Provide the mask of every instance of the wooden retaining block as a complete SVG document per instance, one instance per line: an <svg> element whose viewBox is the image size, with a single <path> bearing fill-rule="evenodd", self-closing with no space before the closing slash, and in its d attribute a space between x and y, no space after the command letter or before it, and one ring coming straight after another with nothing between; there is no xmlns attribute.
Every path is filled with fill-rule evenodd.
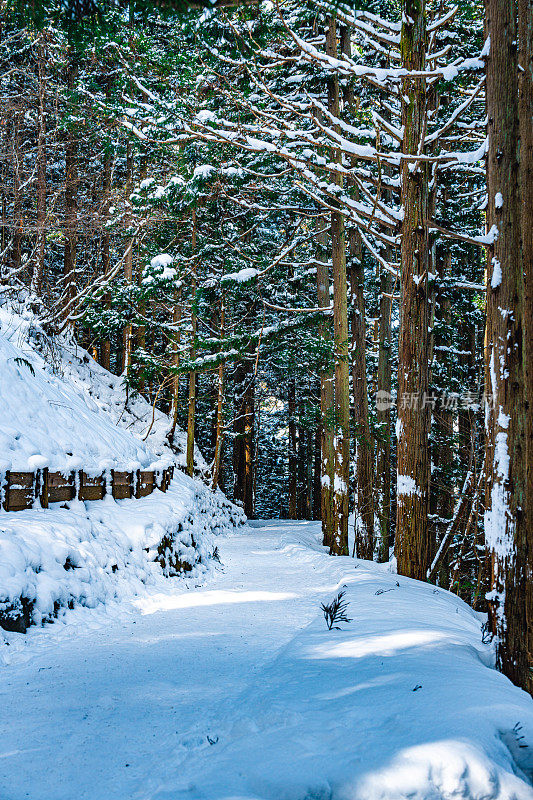
<svg viewBox="0 0 533 800"><path fill-rule="evenodd" d="M170 485L174 475L174 467L172 466L166 470L167 474L167 489L168 489Z"/></svg>
<svg viewBox="0 0 533 800"><path fill-rule="evenodd" d="M49 489L48 480L49 470L47 468L37 470L35 477L35 497L40 499L41 508L48 508L49 496Z"/></svg>
<svg viewBox="0 0 533 800"><path fill-rule="evenodd" d="M138 498L144 497L150 495L156 487L156 478L154 472L142 470L138 472L136 490L135 496Z"/></svg>
<svg viewBox="0 0 533 800"><path fill-rule="evenodd" d="M6 475L4 493L4 507L6 511L17 511L27 509L33 506L35 499L35 473L8 471Z"/></svg>
<svg viewBox="0 0 533 800"><path fill-rule="evenodd" d="M24 472L6 471L0 478L0 489L1 507L6 511L16 511L32 508L37 498L42 508L48 508L50 503L65 503L77 498L82 501L93 501L103 499L110 488L115 499L143 498L149 495L157 488L166 493L174 474L174 465L167 469L155 471L139 470L132 472L111 470L110 480L107 473L95 476L90 476L82 470L65 474L60 472L50 472L48 468L40 469L35 472Z"/></svg>
<svg viewBox="0 0 533 800"><path fill-rule="evenodd" d="M105 477L101 475L93 477L88 476L85 472L81 471L79 472L78 495L78 499L90 501L99 500L103 499L106 493Z"/></svg>
<svg viewBox="0 0 533 800"><path fill-rule="evenodd" d="M162 492L166 492L169 485L170 484L169 471L165 469L161 471L158 475L157 486Z"/></svg>
<svg viewBox="0 0 533 800"><path fill-rule="evenodd" d="M48 471L47 479L46 496L44 503L41 494L41 505L47 509L49 503L62 502L67 502L73 500L76 494L75 481L74 473L65 474L58 472L52 472Z"/></svg>
<svg viewBox="0 0 533 800"><path fill-rule="evenodd" d="M134 496L133 487L133 472L123 472L112 470L112 491L114 499L128 499Z"/></svg>

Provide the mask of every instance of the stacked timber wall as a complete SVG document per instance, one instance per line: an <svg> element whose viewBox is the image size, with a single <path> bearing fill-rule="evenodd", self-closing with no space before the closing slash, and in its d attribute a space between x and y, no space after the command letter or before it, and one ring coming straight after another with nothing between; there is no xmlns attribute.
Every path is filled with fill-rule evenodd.
<svg viewBox="0 0 533 800"><path fill-rule="evenodd" d="M149 495L157 488L165 493L174 474L174 465L168 468L154 471L147 470L125 471L111 470L96 476L91 476L82 470L66 472L51 472L47 468L31 472L7 471L0 476L0 506L5 511L17 511L32 508L39 504L43 508L48 508L50 503L71 501L75 499L84 500L101 500L109 493L116 499L141 498Z"/></svg>

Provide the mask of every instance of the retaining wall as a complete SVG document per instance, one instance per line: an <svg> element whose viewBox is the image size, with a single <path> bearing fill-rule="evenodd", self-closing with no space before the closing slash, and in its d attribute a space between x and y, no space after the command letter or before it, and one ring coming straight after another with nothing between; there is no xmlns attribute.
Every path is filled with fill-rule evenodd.
<svg viewBox="0 0 533 800"><path fill-rule="evenodd" d="M52 472L46 468L32 472L7 471L0 476L0 506L5 511L18 511L31 508L39 504L43 508L48 508L50 503L67 502L75 499L84 500L101 500L109 493L116 499L141 498L150 495L156 488L166 492L174 473L174 466L158 471L140 470L127 472L113 469L93 477L82 470L66 472Z"/></svg>

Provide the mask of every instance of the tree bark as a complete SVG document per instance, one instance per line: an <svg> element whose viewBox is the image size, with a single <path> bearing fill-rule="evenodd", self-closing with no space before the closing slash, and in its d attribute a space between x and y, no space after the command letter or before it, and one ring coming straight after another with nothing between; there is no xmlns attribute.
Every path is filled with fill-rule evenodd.
<svg viewBox="0 0 533 800"><path fill-rule="evenodd" d="M225 387L225 362L221 361L218 368L217 393L216 422L216 430L214 451L212 477L212 489L216 490L219 483L223 446L225 436L224 415ZM225 332L225 303L223 292L221 296L220 319L220 328L219 335L222 342Z"/></svg>
<svg viewBox="0 0 533 800"><path fill-rule="evenodd" d="M102 271L105 276L109 273L110 265L110 238L106 223L109 217L109 212L111 201L112 163L112 158L109 143L105 143L103 157L102 196L102 214L103 220L102 243ZM100 363L105 369L110 370L111 366L111 343L109 338L105 338L100 345ZM111 95L112 79L109 75L106 82L106 98L109 102ZM103 296L102 301L104 308L109 308L111 301L110 293L106 291Z"/></svg>
<svg viewBox="0 0 533 800"><path fill-rule="evenodd" d="M487 223L497 235L488 250L487 293L487 319L485 349L486 387L488 396L486 454L487 475L485 525L486 541L492 555L492 591L489 597L490 620L496 643L498 665L514 682L531 689L530 656L528 650L526 598L528 533L526 516L525 445L526 408L524 401L524 287L520 224L521 214L520 193L517 28L517 5L515 0L485 0L487 32L490 37L490 52L486 60L489 148L487 168L488 200Z"/></svg>
<svg viewBox="0 0 533 800"><path fill-rule="evenodd" d="M476 352L478 348L478 340L476 328L474 321L468 318L464 318L460 322L459 326L462 349L466 353L459 355L459 362L463 369L466 388L472 389L478 378L476 374ZM475 414L471 408L467 407L467 403L460 403L458 413L459 452L461 468L461 482L465 479L472 460L472 451L475 427ZM472 254L473 262L481 256L477 247Z"/></svg>
<svg viewBox="0 0 533 800"><path fill-rule="evenodd" d="M399 337L398 382L398 466L396 550L398 573L421 580L425 579L432 550L428 532L429 488L429 409L426 402L428 387L428 288L429 242L426 222L428 210L428 169L422 162L414 163L405 161L402 168L402 203L404 211L401 252L401 315ZM416 155L422 151L427 110L426 79L406 77L402 84L403 152ZM403 0L401 43L402 66L408 70L425 70L427 40L425 0Z"/></svg>
<svg viewBox="0 0 533 800"><path fill-rule="evenodd" d="M65 184L64 195L65 217L63 269L63 295L64 319L67 320L70 308L69 304L76 294L76 266L78 222L77 215L78 169L78 143L74 131L67 130L65 146ZM78 75L77 55L71 50L68 57L67 76L67 88L70 93L74 92Z"/></svg>
<svg viewBox="0 0 533 800"><path fill-rule="evenodd" d="M9 263L7 248L7 243L9 234L8 229L9 224L7 217L8 196L9 192L8 184L9 142L10 127L7 120L3 126L3 133L1 141L0 182L1 204L1 218L0 241L1 245L0 250L1 254L0 267L0 282L4 282L4 273L8 271Z"/></svg>
<svg viewBox="0 0 533 800"><path fill-rule="evenodd" d="M317 421L315 429L314 440L313 478L313 501L312 505L313 511L313 520L321 520L321 460L322 426L321 421Z"/></svg>
<svg viewBox="0 0 533 800"><path fill-rule="evenodd" d="M20 269L22 260L22 246L23 224L21 194L20 190L21 182L21 166L22 162L20 148L20 129L22 122L22 116L17 112L13 117L13 137L12 150L13 172L13 229L11 259L11 269L16 272Z"/></svg>
<svg viewBox="0 0 533 800"><path fill-rule="evenodd" d="M130 371L133 340L133 328L131 322L125 326L123 333L123 372L127 377ZM133 251L134 243L131 237L127 242L123 266L124 280L127 286L131 285L133 278ZM126 191L126 203L129 204L129 196L131 193L133 181L133 153L131 144L128 140L127 149L127 173L125 189ZM132 220L130 215L126 214L125 218L127 226L131 225Z"/></svg>
<svg viewBox="0 0 533 800"><path fill-rule="evenodd" d="M306 482L305 509L305 519L310 520L314 518L313 514L314 510L314 446L315 436L312 428L308 426L305 431L306 449L306 460L305 464Z"/></svg>
<svg viewBox="0 0 533 800"><path fill-rule="evenodd" d="M374 552L374 455L373 438L370 431L366 360L366 324L364 290L364 272L361 249L355 237L355 232L350 232L351 267L350 272L352 332L352 377L355 420L356 462L356 524L355 531L356 553L359 558L372 560Z"/></svg>
<svg viewBox="0 0 533 800"><path fill-rule="evenodd" d="M189 476L193 476L194 468L195 419L196 399L196 371L189 371L188 411L187 434L186 471ZM192 278L191 299L191 333L190 356L191 360L194 360L196 356L196 329L197 325L196 306L196 264L194 263L192 268L193 272ZM192 234L191 249L194 256L196 249L197 225L196 211L192 210Z"/></svg>
<svg viewBox="0 0 533 800"><path fill-rule="evenodd" d="M38 72L39 94L38 126L37 137L37 248L36 257L34 262L31 286L32 293L39 297L42 295L42 285L44 270L46 239L46 213L47 191L46 177L47 167L46 122L45 100L46 96L46 49L43 43L40 43L38 49Z"/></svg>
<svg viewBox="0 0 533 800"><path fill-rule="evenodd" d="M454 410L447 404L442 402L443 398L439 398L433 411L432 432L432 463L430 499L431 523L434 529L437 547L445 535L454 511L454 498L452 473L454 454L454 425L455 417ZM435 322L432 327L436 350L435 358L439 360L439 385L449 386L452 378L452 362L445 348L442 352L439 347L447 344L451 321L451 300L449 293L443 296L435 292ZM447 254L446 258L438 262L437 271L441 278L450 275L451 255ZM439 573L439 585L443 586L448 585L448 559L443 557Z"/></svg>
<svg viewBox="0 0 533 800"><path fill-rule="evenodd" d="M333 305L334 335L335 388L334 453L335 457L333 495L333 532L330 551L333 555L348 555L348 534L350 450L349 367L349 343L347 301L346 246L344 218L340 210L334 210L331 214L332 257L334 298ZM339 80L337 76L332 76L328 81L328 110L334 117L339 118L340 110ZM337 25L334 17L330 17L327 34L326 44L327 54L334 58L337 56ZM342 174L338 171L335 175L335 184L343 186ZM334 151L331 160L340 164L341 153Z"/></svg>
<svg viewBox="0 0 533 800"><path fill-rule="evenodd" d="M233 458L233 466L235 479L234 488L234 499L241 502L247 517L253 518L254 514L254 420L255 410L254 406L255 384L253 372L249 370L246 364L237 364L235 379L235 395L236 401L235 408Z"/></svg>
<svg viewBox="0 0 533 800"><path fill-rule="evenodd" d="M392 381L391 358L391 314L393 283L391 273L383 269L380 279L379 342L377 380L377 404L376 418L379 432L376 450L376 469L377 511L379 526L378 562L387 562L389 558L391 515L391 431Z"/></svg>
<svg viewBox="0 0 533 800"><path fill-rule="evenodd" d="M352 376L354 419L356 495L355 510L355 535L356 553L359 558L373 560L374 551L374 441L370 431L366 353L366 315L364 291L364 271L361 240L357 231L352 227L348 233L350 258L351 324ZM341 29L341 50L346 56L351 57L351 29L344 25ZM353 110L355 96L350 82L343 90L345 106ZM353 159L351 164L355 167L357 160Z"/></svg>
<svg viewBox="0 0 533 800"><path fill-rule="evenodd" d="M177 424L179 408L179 395L180 379L179 370L181 354L180 352L181 344L181 327L182 309L181 296L182 290L181 287L175 294L175 299L172 320L174 328L172 363L174 371L174 376L172 382L172 391L171 412L172 424L167 438L171 444L173 443Z"/></svg>
<svg viewBox="0 0 533 800"><path fill-rule="evenodd" d="M319 332L322 348L322 360L320 372L320 424L321 446L320 487L321 491L320 504L320 516L322 523L323 544L330 549L333 539L333 495L334 473L334 374L330 358L331 328L330 317L325 315L320 324ZM330 304L330 285L328 256L323 233L318 239L317 292L318 308L327 308Z"/></svg>
<svg viewBox="0 0 533 800"><path fill-rule="evenodd" d="M288 468L289 472L288 491L288 515L289 519L297 519L297 493L298 489L297 482L297 438L296 415L296 385L294 377L289 377L287 397L288 401Z"/></svg>
<svg viewBox="0 0 533 800"><path fill-rule="evenodd" d="M253 518L255 511L255 496L255 467L254 428L255 406L254 398L255 394L255 379L253 374L249 374L244 399L244 464L245 468L244 479L244 509L245 513L248 518Z"/></svg>
<svg viewBox="0 0 533 800"><path fill-rule="evenodd" d="M518 0L519 66L519 112L520 158L521 222L522 267L524 278L524 311L523 315L524 337L523 354L524 376L525 454L525 521L526 539L524 543L525 603L526 633L522 647L526 651L521 661L526 667L529 662L529 671L521 675L520 685L533 695L533 411L533 0Z"/></svg>

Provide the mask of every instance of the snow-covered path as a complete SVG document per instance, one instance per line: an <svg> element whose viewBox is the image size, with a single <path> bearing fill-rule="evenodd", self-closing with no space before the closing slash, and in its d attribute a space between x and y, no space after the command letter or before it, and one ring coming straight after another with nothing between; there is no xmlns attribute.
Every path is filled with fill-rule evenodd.
<svg viewBox="0 0 533 800"><path fill-rule="evenodd" d="M67 614L66 621L35 631L10 646L6 665L0 668L0 800L282 800L374 800L378 798L533 798L527 774L533 766L528 748L519 748L512 728L519 723L528 743L533 743L533 702L486 665L491 653L481 643L478 617L453 596L395 577L380 566L327 557L320 546L317 524L273 521L218 539L222 564L197 585L172 582L170 594L147 597L115 618L86 609ZM345 582L353 621L341 631L326 631L319 605Z"/></svg>
<svg viewBox="0 0 533 800"><path fill-rule="evenodd" d="M237 534L219 541L223 565L199 587L155 598L137 616L122 617L118 623L97 619L94 632L80 634L79 625L49 627L29 634L27 647L15 654L11 668L5 669L0 684L0 798L7 800L29 797L33 800L87 798L103 800L127 799L147 783L155 783L173 756L207 744L208 730L230 711L235 699L285 643L317 614L319 599L333 590L344 570L311 550L306 558L291 559L279 524L253 529L253 535ZM29 664L22 666L26 648L33 654ZM80 611L80 617L88 622L95 612ZM307 532L314 526L299 524Z"/></svg>

